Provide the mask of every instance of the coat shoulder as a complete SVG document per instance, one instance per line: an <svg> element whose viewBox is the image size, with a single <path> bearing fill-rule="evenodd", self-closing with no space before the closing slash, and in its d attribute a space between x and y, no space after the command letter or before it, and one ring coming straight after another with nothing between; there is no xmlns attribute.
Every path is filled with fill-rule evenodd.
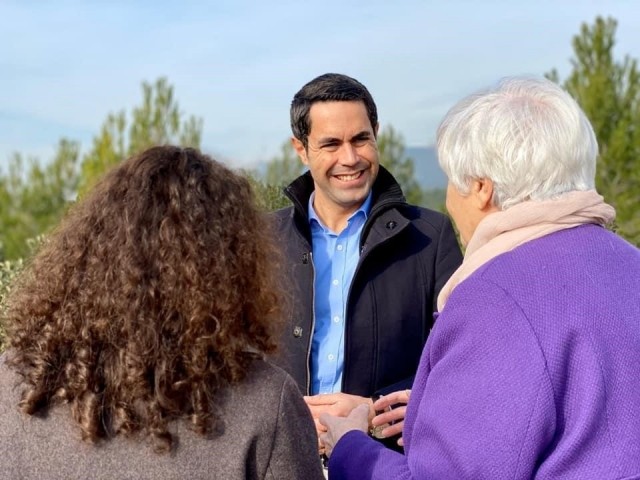
<svg viewBox="0 0 640 480"><path fill-rule="evenodd" d="M421 228L435 231L439 231L443 229L451 227L451 222L449 218L446 214L423 207L412 205L408 205L403 209L403 213L408 219Z"/></svg>
<svg viewBox="0 0 640 480"><path fill-rule="evenodd" d="M268 213L268 217L273 224L276 229L280 229L282 228L293 220L294 211L294 207L290 206L275 210Z"/></svg>

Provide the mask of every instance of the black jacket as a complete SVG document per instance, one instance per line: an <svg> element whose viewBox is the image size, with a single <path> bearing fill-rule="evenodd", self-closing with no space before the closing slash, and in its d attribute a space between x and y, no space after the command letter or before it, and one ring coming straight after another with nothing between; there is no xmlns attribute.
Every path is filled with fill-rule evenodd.
<svg viewBox="0 0 640 480"><path fill-rule="evenodd" d="M407 204L398 182L381 166L373 188L372 206L361 236L361 254L348 295L345 322L343 392L364 396L410 388L428 335L433 323L433 313L438 292L461 262L462 258L451 223L444 214ZM314 323L314 272L311 254L311 235L308 220L308 201L315 184L308 171L288 186L284 191L294 205L274 212L277 234L286 255L288 277L284 288L292 294L293 306L281 343L281 351L276 361L292 375L303 393L308 394L310 385L309 360Z"/></svg>

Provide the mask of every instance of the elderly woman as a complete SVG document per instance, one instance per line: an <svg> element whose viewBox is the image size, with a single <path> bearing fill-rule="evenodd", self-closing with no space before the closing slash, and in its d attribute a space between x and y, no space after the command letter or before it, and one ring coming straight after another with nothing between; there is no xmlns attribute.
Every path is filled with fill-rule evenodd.
<svg viewBox="0 0 640 480"><path fill-rule="evenodd" d="M321 419L329 429L323 440L331 454L329 469L331 479L605 479L640 478L640 374L640 251L603 227L614 219L614 211L594 189L597 144L592 127L575 101L555 84L544 79L516 78L502 80L495 88L465 98L448 113L438 130L438 151L441 164L449 179L447 207L467 247L464 262L439 295L439 317L426 345L407 408L403 432L405 455L387 450L366 436L366 407L359 407L346 419L325 416Z"/></svg>
<svg viewBox="0 0 640 480"><path fill-rule="evenodd" d="M0 360L0 476L4 479L205 479L323 478L318 458L314 424L294 381L286 373L263 360L273 349L282 300L275 287L277 251L264 219L255 204L248 181L195 150L167 146L152 148L128 160L109 173L88 197L75 206L56 232L52 234L10 295L8 315L9 349Z"/></svg>

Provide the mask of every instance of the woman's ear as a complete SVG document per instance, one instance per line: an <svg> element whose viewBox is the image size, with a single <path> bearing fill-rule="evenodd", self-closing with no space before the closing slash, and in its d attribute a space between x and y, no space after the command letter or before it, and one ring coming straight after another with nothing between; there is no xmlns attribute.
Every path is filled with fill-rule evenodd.
<svg viewBox="0 0 640 480"><path fill-rule="evenodd" d="M493 202L494 184L492 180L487 178L474 179L471 186L471 193L474 198L474 202L477 208L482 211L486 211L497 210Z"/></svg>

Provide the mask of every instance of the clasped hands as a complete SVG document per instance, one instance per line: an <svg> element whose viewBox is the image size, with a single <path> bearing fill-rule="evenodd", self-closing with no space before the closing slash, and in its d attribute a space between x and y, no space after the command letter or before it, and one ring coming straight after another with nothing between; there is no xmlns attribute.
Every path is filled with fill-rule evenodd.
<svg viewBox="0 0 640 480"><path fill-rule="evenodd" d="M380 432L381 436L388 437L402 433L406 408L411 390L402 390L380 397L375 403L369 398L344 393L324 394L304 397L314 420L319 440L319 451L329 456L335 445L343 435L352 430L357 430L367 433L371 428L386 425ZM398 445L403 445L402 436L398 441ZM389 409L393 405L397 405L394 409Z"/></svg>

